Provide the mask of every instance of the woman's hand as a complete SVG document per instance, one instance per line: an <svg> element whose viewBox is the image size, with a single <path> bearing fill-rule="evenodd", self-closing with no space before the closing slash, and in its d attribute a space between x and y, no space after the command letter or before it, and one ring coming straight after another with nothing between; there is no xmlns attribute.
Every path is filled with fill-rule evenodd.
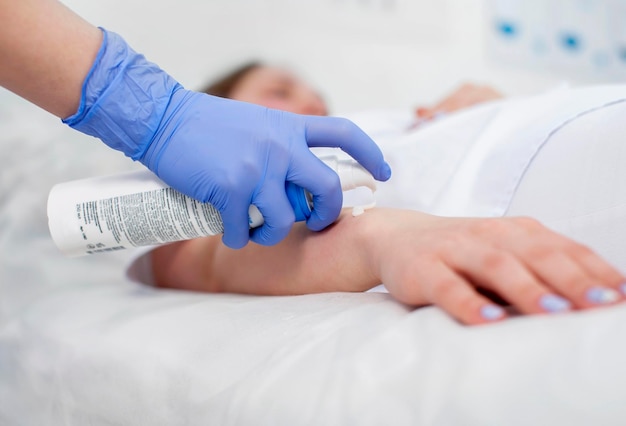
<svg viewBox="0 0 626 426"><path fill-rule="evenodd" d="M625 277L588 248L552 231L531 218L443 218L406 210L374 209L355 219L362 220L366 229L364 245L369 253L368 264L373 275L383 282L393 296L402 302L412 305L436 304L464 324L479 324L506 318L506 311L478 292L479 289L494 293L525 314L555 313L616 303L624 300Z"/></svg>
<svg viewBox="0 0 626 426"><path fill-rule="evenodd" d="M483 294L492 293L524 314L554 313L612 304L624 300L626 278L589 249L548 229L531 218L444 218L409 210L376 208L354 217L345 209L337 222L322 232L311 232L304 224L296 224L283 242L271 247L250 244L240 250L233 250L223 245L218 237L199 238L158 247L151 253L154 276L158 286L200 291L279 295L343 291L348 292L365 291L383 282L394 297L404 303L416 306L436 304L464 324L479 324L504 319L507 313Z"/></svg>
<svg viewBox="0 0 626 426"><path fill-rule="evenodd" d="M503 95L492 87L466 83L457 89L441 101L435 105L430 107L420 107L416 109L416 114L419 119L427 120L432 119L439 115L449 113L478 104L503 98Z"/></svg>

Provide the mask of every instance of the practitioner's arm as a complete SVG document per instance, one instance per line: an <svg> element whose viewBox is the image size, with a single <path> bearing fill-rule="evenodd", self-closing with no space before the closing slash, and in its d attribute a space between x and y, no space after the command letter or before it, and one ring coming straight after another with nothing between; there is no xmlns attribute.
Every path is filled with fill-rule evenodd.
<svg viewBox="0 0 626 426"><path fill-rule="evenodd" d="M61 118L69 116L77 110L80 101L82 84L96 56L102 41L102 32L84 20L56 0L0 0L0 85L8 89Z"/></svg>
<svg viewBox="0 0 626 426"><path fill-rule="evenodd" d="M209 202L220 212L224 226L223 242L233 248L244 247L250 240L267 245L275 244L287 235L295 219L293 210L285 193L285 183L290 182L312 193L315 209L306 221L311 230L321 230L333 222L341 211L342 188L336 174L311 153L309 147L332 147L342 149L365 167L378 180L389 180L391 170L375 142L353 123L341 118L298 115L246 103L211 96L187 90L165 71L131 48L120 35L95 28L71 12L56 0L0 0L0 84L62 118L70 127L100 139L109 146L142 163L174 189L201 202ZM249 232L248 210L251 203L258 207L264 219L263 225Z"/></svg>
<svg viewBox="0 0 626 426"><path fill-rule="evenodd" d="M618 291L625 279L620 273L585 247L550 231L532 219L520 218L476 219L443 218L412 211L385 209L373 209L355 218L345 211L332 227L320 233L313 233L298 224L283 242L273 247L248 246L242 250L231 250L220 243L219 238L196 239L157 248L152 254L154 273L159 286L202 291L277 295L337 291L363 291L383 282L397 299L411 305L437 304L465 324L477 324L503 318L507 314L475 290L479 287L494 292L524 313L560 312L578 308L587 308L624 300Z"/></svg>

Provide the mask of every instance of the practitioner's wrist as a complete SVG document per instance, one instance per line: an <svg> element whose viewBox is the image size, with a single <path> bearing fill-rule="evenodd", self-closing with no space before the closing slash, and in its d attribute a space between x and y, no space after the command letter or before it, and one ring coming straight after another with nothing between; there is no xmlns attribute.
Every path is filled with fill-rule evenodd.
<svg viewBox="0 0 626 426"><path fill-rule="evenodd" d="M80 104L75 114L62 120L69 126L84 133L97 137L112 148L121 151L127 156L135 160L141 159L150 145L168 107L173 93L183 88L175 80L156 65L146 60L144 56L134 51L118 34L102 29L103 35L102 44L92 67L83 84Z"/></svg>

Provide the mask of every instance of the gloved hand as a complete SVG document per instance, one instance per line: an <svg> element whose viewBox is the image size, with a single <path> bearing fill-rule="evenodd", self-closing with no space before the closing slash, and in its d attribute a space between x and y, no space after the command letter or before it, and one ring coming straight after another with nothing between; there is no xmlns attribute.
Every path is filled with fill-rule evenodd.
<svg viewBox="0 0 626 426"><path fill-rule="evenodd" d="M379 180L387 180L392 173L380 150L370 138L349 120L331 117L303 116L186 90L164 71L132 50L119 35L104 30L104 40L94 64L84 83L79 112L63 121L75 129L100 138L108 145L143 163L166 183L181 192L202 202L209 202L220 211L224 224L223 242L233 248L244 247L250 238L257 243L268 245L277 243L287 235L294 221L294 213L285 193L285 182L290 181L313 194L314 209L306 225L313 230L322 230L336 219L341 209L342 195L338 175L311 153L309 147L339 147L354 157ZM248 209L251 203L256 205L264 217L264 225L250 232L248 224Z"/></svg>

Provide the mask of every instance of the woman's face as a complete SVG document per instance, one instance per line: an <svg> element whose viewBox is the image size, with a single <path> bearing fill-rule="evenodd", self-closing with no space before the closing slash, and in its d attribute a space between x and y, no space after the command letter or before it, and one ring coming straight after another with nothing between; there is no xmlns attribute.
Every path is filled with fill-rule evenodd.
<svg viewBox="0 0 626 426"><path fill-rule="evenodd" d="M326 105L318 93L306 83L287 70L268 66L260 66L247 73L237 84L230 94L228 98L253 103L275 109L306 115L327 115Z"/></svg>

